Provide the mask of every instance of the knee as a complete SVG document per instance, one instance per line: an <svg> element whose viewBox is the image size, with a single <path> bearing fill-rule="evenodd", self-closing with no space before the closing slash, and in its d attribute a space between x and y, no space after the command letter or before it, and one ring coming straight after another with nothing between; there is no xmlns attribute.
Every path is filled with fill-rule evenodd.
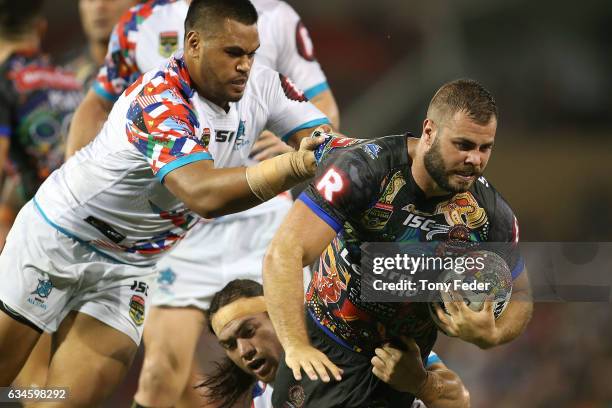
<svg viewBox="0 0 612 408"><path fill-rule="evenodd" d="M145 353L145 358L140 375L138 393L145 404L146 405L153 403L166 405L165 401L171 405L179 399L184 387L182 379L182 368L175 357L169 353Z"/></svg>

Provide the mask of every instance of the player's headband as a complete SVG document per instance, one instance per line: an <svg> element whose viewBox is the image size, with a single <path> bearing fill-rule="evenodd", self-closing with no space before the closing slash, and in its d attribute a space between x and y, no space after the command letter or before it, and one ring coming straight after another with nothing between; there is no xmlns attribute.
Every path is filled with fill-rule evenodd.
<svg viewBox="0 0 612 408"><path fill-rule="evenodd" d="M265 301L263 296L258 296L256 297L240 298L220 308L214 315L211 321L211 325L215 334L218 336L223 328L229 323L234 320L242 317L267 311Z"/></svg>

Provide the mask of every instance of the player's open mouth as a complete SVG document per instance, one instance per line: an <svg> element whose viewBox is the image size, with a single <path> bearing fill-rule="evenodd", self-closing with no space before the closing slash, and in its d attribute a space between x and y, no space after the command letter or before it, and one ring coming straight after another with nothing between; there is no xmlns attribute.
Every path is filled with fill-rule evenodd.
<svg viewBox="0 0 612 408"><path fill-rule="evenodd" d="M254 374L259 375L263 374L263 373L267 368L268 364L266 364L266 359L263 358L255 360L247 365L247 366Z"/></svg>

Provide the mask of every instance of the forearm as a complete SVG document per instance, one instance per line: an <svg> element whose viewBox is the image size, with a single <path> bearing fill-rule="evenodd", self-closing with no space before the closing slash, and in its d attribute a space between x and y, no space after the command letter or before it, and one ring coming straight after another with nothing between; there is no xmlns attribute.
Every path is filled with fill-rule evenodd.
<svg viewBox="0 0 612 408"><path fill-rule="evenodd" d="M520 292L513 295L506 309L500 318L496 320L495 324L496 328L496 336L488 344L478 345L482 348L488 348L510 342L520 335L525 329L532 316L533 308L533 304L527 292Z"/></svg>
<svg viewBox="0 0 612 408"><path fill-rule="evenodd" d="M269 246L264 262L263 275L265 297L269 315L273 324L280 342L286 351L293 347L309 343L304 318L303 258L301 248L294 235L281 228Z"/></svg>
<svg viewBox="0 0 612 408"><path fill-rule="evenodd" d="M260 204L261 200L253 193L247 181L245 167L221 169L205 168L200 171L188 169L189 166L185 166L170 173L164 180L165 186L189 208L205 218L212 218L242 211Z"/></svg>
<svg viewBox="0 0 612 408"><path fill-rule="evenodd" d="M469 393L462 382L459 376L452 371L445 368L438 370L428 370L428 376L424 385L415 396L425 403L428 408L462 408L470 406L470 402Z"/></svg>
<svg viewBox="0 0 612 408"><path fill-rule="evenodd" d="M99 132L105 122L112 107L112 103L103 99L92 90L90 90L85 97L75 112L71 122L66 142L65 157L67 159L94 139Z"/></svg>
<svg viewBox="0 0 612 408"><path fill-rule="evenodd" d="M319 143L321 139L310 139L303 142L303 148L296 152L287 153L261 162L251 167L227 168L215 169L212 161L203 161L177 168L168 174L164 180L165 186L191 209L205 218L216 217L245 210L261 203L288 189L312 176L316 168L314 156L311 150Z"/></svg>
<svg viewBox="0 0 612 408"><path fill-rule="evenodd" d="M327 90L317 95L311 99L311 103L315 105L321 112L325 114L328 119L329 119L334 130L339 130L340 126L339 110L334 97L331 91Z"/></svg>

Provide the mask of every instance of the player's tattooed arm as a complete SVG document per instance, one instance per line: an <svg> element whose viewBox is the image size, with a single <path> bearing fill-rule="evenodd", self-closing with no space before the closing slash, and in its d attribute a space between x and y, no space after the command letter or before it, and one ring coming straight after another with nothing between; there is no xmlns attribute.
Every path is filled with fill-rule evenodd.
<svg viewBox="0 0 612 408"><path fill-rule="evenodd" d="M265 297L269 314L279 339L285 351L285 360L297 381L302 379L301 369L312 380L319 378L325 382L331 381L328 372L337 380L341 380L341 370L336 366L321 352L310 345L305 324L304 311L303 266L311 264L323 251L337 233L301 201L296 201L275 235L264 258L263 276Z"/></svg>
<svg viewBox="0 0 612 408"><path fill-rule="evenodd" d="M113 103L103 98L91 89L90 89L81 103L73 115L66 142L65 158L67 159L94 139L107 119L108 115L112 108Z"/></svg>
<svg viewBox="0 0 612 408"><path fill-rule="evenodd" d="M428 408L462 408L470 406L469 393L458 375L449 369L441 362L431 364L426 370L422 361L419 348L413 338L401 337L406 350L400 350L388 344L375 350L375 355L371 360L373 374L396 390L412 394L425 403Z"/></svg>

